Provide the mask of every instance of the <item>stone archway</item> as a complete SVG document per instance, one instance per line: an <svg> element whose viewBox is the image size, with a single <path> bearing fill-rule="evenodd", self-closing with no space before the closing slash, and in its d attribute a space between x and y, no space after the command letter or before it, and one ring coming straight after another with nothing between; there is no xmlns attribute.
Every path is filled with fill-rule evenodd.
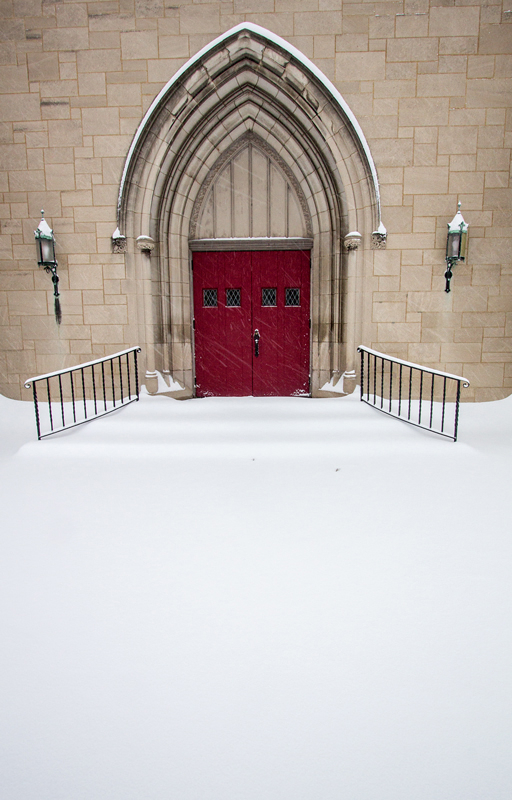
<svg viewBox="0 0 512 800"><path fill-rule="evenodd" d="M251 139L271 155L299 199L312 246L311 303L312 331L311 367L313 395L321 393L321 387L343 373L355 376L355 353L362 325L361 284L372 241L386 239L380 216L380 204L376 171L366 142L357 122L339 94L315 66L282 39L251 23L243 23L214 41L183 66L155 100L137 131L126 161L119 196L119 228L130 244L137 240L150 259L130 245L126 257L139 284L141 330L146 346L146 385L156 389L156 368L170 373L186 387L186 397L194 394L193 333L192 325L190 255L202 202L216 173L242 143ZM342 246L348 233L362 234L350 237L350 250Z"/></svg>

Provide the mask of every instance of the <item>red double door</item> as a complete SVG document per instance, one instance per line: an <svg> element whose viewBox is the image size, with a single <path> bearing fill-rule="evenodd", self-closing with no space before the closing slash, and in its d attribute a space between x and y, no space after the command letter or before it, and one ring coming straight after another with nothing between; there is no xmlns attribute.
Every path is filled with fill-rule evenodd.
<svg viewBox="0 0 512 800"><path fill-rule="evenodd" d="M197 396L288 396L309 394L309 347L310 259L309 252L296 251L195 252L193 263L196 385Z"/></svg>

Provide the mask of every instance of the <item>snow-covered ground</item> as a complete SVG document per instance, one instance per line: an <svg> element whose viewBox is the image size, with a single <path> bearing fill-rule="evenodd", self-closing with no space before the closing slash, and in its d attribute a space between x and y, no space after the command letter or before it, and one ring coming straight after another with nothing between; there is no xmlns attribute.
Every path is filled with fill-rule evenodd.
<svg viewBox="0 0 512 800"><path fill-rule="evenodd" d="M0 398L2 525L0 562L1 634L0 794L3 800L509 800L512 796L511 555L512 400L462 407L458 444L397 422L360 403L356 397L316 400L297 398L175 400L143 396L140 402L74 430L36 442L32 405Z"/></svg>

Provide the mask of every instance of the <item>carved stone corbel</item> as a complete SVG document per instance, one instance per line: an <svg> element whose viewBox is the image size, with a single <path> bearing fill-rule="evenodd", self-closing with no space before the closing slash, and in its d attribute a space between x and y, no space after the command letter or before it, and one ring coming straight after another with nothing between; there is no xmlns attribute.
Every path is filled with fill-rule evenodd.
<svg viewBox="0 0 512 800"><path fill-rule="evenodd" d="M381 250L386 249L387 231L384 225L381 223L376 231L372 232L371 245L371 250Z"/></svg>
<svg viewBox="0 0 512 800"><path fill-rule="evenodd" d="M352 231L347 234L344 238L343 242L344 246L347 251L357 250L362 242L362 235L357 231Z"/></svg>
<svg viewBox="0 0 512 800"><path fill-rule="evenodd" d="M150 256L155 246L155 242L153 238L147 235L141 235L137 238L136 243L139 250L149 256Z"/></svg>
<svg viewBox="0 0 512 800"><path fill-rule="evenodd" d="M122 254L126 253L127 249L127 240L125 236L121 234L118 226L111 236L113 253L116 254Z"/></svg>

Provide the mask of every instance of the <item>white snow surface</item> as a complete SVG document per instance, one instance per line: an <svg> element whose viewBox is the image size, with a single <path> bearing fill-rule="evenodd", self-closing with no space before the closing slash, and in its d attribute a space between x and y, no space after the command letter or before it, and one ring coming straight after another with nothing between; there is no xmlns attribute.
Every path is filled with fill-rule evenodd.
<svg viewBox="0 0 512 800"><path fill-rule="evenodd" d="M315 400L299 398L213 398L183 402L143 394L140 401L99 420L37 442L32 405L0 397L2 524L0 564L1 622L1 795L4 800L478 800L509 800L512 795L511 668L511 554L510 491L512 444L512 400L462 406L458 444L391 419L351 397Z"/></svg>

